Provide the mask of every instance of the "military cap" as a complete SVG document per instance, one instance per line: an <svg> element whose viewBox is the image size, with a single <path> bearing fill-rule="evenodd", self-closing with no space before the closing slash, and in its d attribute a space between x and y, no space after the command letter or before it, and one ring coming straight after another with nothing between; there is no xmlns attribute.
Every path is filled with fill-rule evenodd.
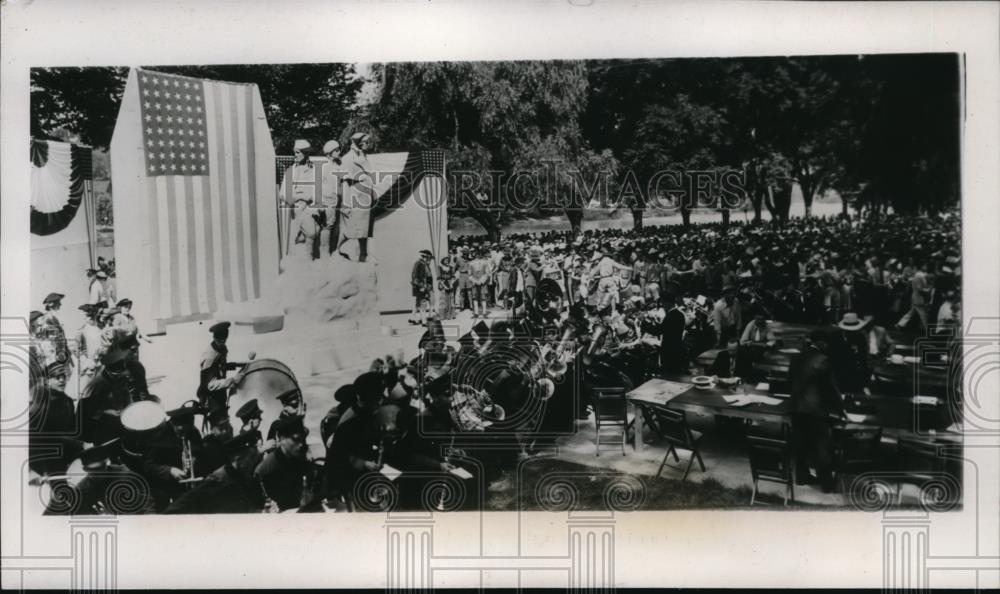
<svg viewBox="0 0 1000 594"><path fill-rule="evenodd" d="M237 410L236 417L240 418L244 423L250 419L259 417L262 415L262 411L259 406L256 398L255 398L248 401Z"/></svg>
<svg viewBox="0 0 1000 594"><path fill-rule="evenodd" d="M357 391L353 384L346 384L337 389L334 394L334 398L338 403L347 404L354 403L357 397Z"/></svg>
<svg viewBox="0 0 1000 594"><path fill-rule="evenodd" d="M228 332L231 325L231 323L227 321L223 321L215 324L210 327L209 330L213 335Z"/></svg>
<svg viewBox="0 0 1000 594"><path fill-rule="evenodd" d="M426 249L424 249L419 251L419 253L423 256L428 257L432 257L432 255L433 255L431 251Z"/></svg>
<svg viewBox="0 0 1000 594"><path fill-rule="evenodd" d="M303 139L297 139L294 143L293 149L297 151L303 151L311 149L311 144L307 140Z"/></svg>
<svg viewBox="0 0 1000 594"><path fill-rule="evenodd" d="M34 323L37 319L44 316L45 315L42 311L32 310L30 313L29 319L30 323Z"/></svg>
<svg viewBox="0 0 1000 594"><path fill-rule="evenodd" d="M67 375L67 369L65 364L61 362L56 361L51 363L46 367L45 371L46 377L51 377L57 374Z"/></svg>
<svg viewBox="0 0 1000 594"><path fill-rule="evenodd" d="M253 431L248 431L235 436L223 443L223 447L227 454L232 455L240 452L248 448L256 446L257 439L259 434Z"/></svg>
<svg viewBox="0 0 1000 594"><path fill-rule="evenodd" d="M369 135L369 134L362 132L357 132L352 135L351 138L352 141L360 141L370 136Z"/></svg>
<svg viewBox="0 0 1000 594"><path fill-rule="evenodd" d="M59 302L66 296L60 293L50 293L43 299L43 304L55 303Z"/></svg>
<svg viewBox="0 0 1000 594"><path fill-rule="evenodd" d="M108 307L108 303L106 300L102 300L93 305L98 310L102 309L106 309Z"/></svg>
<svg viewBox="0 0 1000 594"><path fill-rule="evenodd" d="M384 381L383 374L379 372L366 372L357 377L354 381L353 384L359 398L363 398L366 396L372 396L382 393L385 385Z"/></svg>
<svg viewBox="0 0 1000 594"><path fill-rule="evenodd" d="M207 418L211 425L220 425L230 421L229 411L228 407L221 407L213 410L208 413Z"/></svg>
<svg viewBox="0 0 1000 594"><path fill-rule="evenodd" d="M293 415L282 418L279 418L272 426L277 437L285 437L298 433L307 434L308 432L305 428L303 422L303 417L299 415Z"/></svg>
<svg viewBox="0 0 1000 594"><path fill-rule="evenodd" d="M132 299L124 298L122 299L121 299L116 303L116 307L130 306L133 305Z"/></svg>
<svg viewBox="0 0 1000 594"><path fill-rule="evenodd" d="M475 334L481 338L486 338L489 333L489 327L482 319L474 325L472 329Z"/></svg>
<svg viewBox="0 0 1000 594"><path fill-rule="evenodd" d="M289 400L296 396L301 397L301 392L300 388L296 387L282 392L277 395L277 399L282 402Z"/></svg>

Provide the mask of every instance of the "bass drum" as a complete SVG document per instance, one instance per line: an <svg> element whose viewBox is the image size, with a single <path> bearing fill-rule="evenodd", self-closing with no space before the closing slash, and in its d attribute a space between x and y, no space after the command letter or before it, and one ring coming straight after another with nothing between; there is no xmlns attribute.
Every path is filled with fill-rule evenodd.
<svg viewBox="0 0 1000 594"><path fill-rule="evenodd" d="M272 359L260 359L247 364L242 371L242 379L233 389L232 396L236 398L238 402L245 402L256 397L260 402L266 402L291 389L299 389L296 377L289 367L279 361Z"/></svg>

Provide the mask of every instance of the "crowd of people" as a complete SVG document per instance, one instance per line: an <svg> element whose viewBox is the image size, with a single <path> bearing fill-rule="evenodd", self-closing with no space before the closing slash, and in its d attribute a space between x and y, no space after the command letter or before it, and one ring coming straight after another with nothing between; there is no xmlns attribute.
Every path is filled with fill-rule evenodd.
<svg viewBox="0 0 1000 594"><path fill-rule="evenodd" d="M781 223L654 227L647 229L510 235L498 243L474 236L455 239L440 263L424 250L413 271L414 322L427 325L416 358L387 357L331 394L330 409L313 431L306 427L304 397L297 385L272 396L282 404L282 414L262 433L262 409L255 399L230 412L229 395L241 382L246 364L228 361L229 323L216 323L200 367L196 397L175 410L164 411L149 392L139 354L140 334L129 314L129 300L82 305L89 318L76 353L57 331L60 295L49 295L45 311L32 319L33 334L50 349L35 349L42 375L32 387L33 469L39 482L65 487L72 464L85 471L70 506L50 505L52 513L89 513L109 506L101 491L112 477L138 477L148 488L141 504L120 512L192 513L368 509L372 477L418 476L417 482L395 481L404 501L426 506L426 481L464 478L504 464L468 463L484 456L530 456L541 443L587 417L593 385L633 386L659 373L695 373L694 359L705 350L721 348L709 374L753 377L752 357L777 344L772 322L808 323L820 327L790 374L809 386L792 388L797 410L814 424L816 369L827 370L827 356L838 391L863 391L871 363L892 351L888 328L946 332L960 321L960 241L957 215L937 218L895 216L878 222L840 219L797 219ZM65 381L74 356L91 374L77 403L64 394ZM441 324L462 309L472 310L474 326L453 344L448 343ZM506 445L469 454L486 436ZM803 461L828 482L821 459ZM478 435L474 444L462 445L460 435ZM802 445L803 452L816 450L814 441ZM237 432L230 422L234 415L242 424ZM816 427L798 434L823 435ZM437 307L423 315L433 298Z"/></svg>

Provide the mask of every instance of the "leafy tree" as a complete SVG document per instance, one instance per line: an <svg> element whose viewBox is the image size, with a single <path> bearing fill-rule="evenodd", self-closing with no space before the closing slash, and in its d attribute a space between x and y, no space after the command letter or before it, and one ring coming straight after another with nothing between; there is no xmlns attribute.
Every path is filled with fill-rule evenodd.
<svg viewBox="0 0 1000 594"><path fill-rule="evenodd" d="M109 146L128 72L128 68L110 67L66 67L62 68L33 68L30 73L31 135L36 138L55 140L65 138L65 132L78 136L81 143L104 149Z"/></svg>

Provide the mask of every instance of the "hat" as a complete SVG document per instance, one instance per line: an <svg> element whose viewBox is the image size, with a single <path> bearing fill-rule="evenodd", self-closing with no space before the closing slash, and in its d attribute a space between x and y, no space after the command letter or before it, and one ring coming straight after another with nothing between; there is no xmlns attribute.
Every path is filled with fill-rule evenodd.
<svg viewBox="0 0 1000 594"><path fill-rule="evenodd" d="M113 348L103 354L101 358L102 365L108 366L123 361L129 354L128 350L123 348Z"/></svg>
<svg viewBox="0 0 1000 594"><path fill-rule="evenodd" d="M207 413L207 409L203 407L195 400L189 400L176 409L171 410L166 413L169 419L174 422L181 423L192 420L195 415Z"/></svg>
<svg viewBox="0 0 1000 594"><path fill-rule="evenodd" d="M95 309L105 309L108 307L108 303L106 300L102 300L94 304Z"/></svg>
<svg viewBox="0 0 1000 594"><path fill-rule="evenodd" d="M102 270L98 270L100 271L97 271L95 276L100 279L107 279L108 277L107 273Z"/></svg>
<svg viewBox="0 0 1000 594"><path fill-rule="evenodd" d="M334 140L329 140L324 144L323 149L323 154L328 154L333 152L340 148L340 143Z"/></svg>
<svg viewBox="0 0 1000 594"><path fill-rule="evenodd" d="M65 364L61 362L56 361L49 364L45 369L45 373L46 377L50 377L58 373L58 374L67 375L67 369Z"/></svg>
<svg viewBox="0 0 1000 594"><path fill-rule="evenodd" d="M228 407L221 407L210 411L207 415L208 422L212 425L219 425L223 423L229 422L230 418Z"/></svg>
<svg viewBox="0 0 1000 594"><path fill-rule="evenodd" d="M361 132L356 132L358 133L354 133L351 137L351 140L356 142L368 137L369 136L367 133Z"/></svg>
<svg viewBox="0 0 1000 594"><path fill-rule="evenodd" d="M58 293L50 293L43 299L43 304L56 303L60 302L65 296L65 295Z"/></svg>
<svg viewBox="0 0 1000 594"><path fill-rule="evenodd" d="M30 312L30 314L29 319L30 323L34 323L37 319L46 315L39 311L35 310L34 310Z"/></svg>
<svg viewBox="0 0 1000 594"><path fill-rule="evenodd" d="M337 389L334 394L334 399L339 403L346 404L350 404L355 402L357 398L357 391L353 384L346 384Z"/></svg>
<svg viewBox="0 0 1000 594"><path fill-rule="evenodd" d="M846 312L838 325L841 329L848 330L856 330L861 328L865 325L865 321L860 319L856 312Z"/></svg>
<svg viewBox="0 0 1000 594"><path fill-rule="evenodd" d="M486 338L489 333L489 327L483 320L479 320L472 328L472 331L480 338Z"/></svg>
<svg viewBox="0 0 1000 594"><path fill-rule="evenodd" d="M245 449L256 446L257 439L259 434L253 431L248 431L235 436L223 443L223 448L227 454L232 455L240 452Z"/></svg>
<svg viewBox="0 0 1000 594"><path fill-rule="evenodd" d="M213 325L209 328L210 332L214 335L228 331L231 325L231 323L227 321L223 321L217 323Z"/></svg>
<svg viewBox="0 0 1000 594"><path fill-rule="evenodd" d="M116 304L116 307L129 306L133 304L132 300L127 298L122 298L124 299L120 299Z"/></svg>
<svg viewBox="0 0 1000 594"><path fill-rule="evenodd" d="M293 397L297 396L301 398L301 390L297 387L286 390L276 396L278 400L283 403L287 400L291 400Z"/></svg>
<svg viewBox="0 0 1000 594"><path fill-rule="evenodd" d="M382 393L385 387L383 374L379 372L366 372L357 377L354 381L353 385L359 398L364 398L366 395L371 396Z"/></svg>
<svg viewBox="0 0 1000 594"><path fill-rule="evenodd" d="M86 303L79 306L78 309L88 314L92 313L97 307L93 304Z"/></svg>
<svg viewBox="0 0 1000 594"><path fill-rule="evenodd" d="M308 434L303 423L303 417L298 415L293 415L280 418L271 426L278 438L289 436L297 433Z"/></svg>
<svg viewBox="0 0 1000 594"><path fill-rule="evenodd" d="M297 151L304 151L308 150L312 148L310 143L306 140L302 139L297 139L294 143L293 149Z"/></svg>
<svg viewBox="0 0 1000 594"><path fill-rule="evenodd" d="M428 257L432 257L432 255L433 255L431 251L426 249L424 249L419 251L419 253L423 256Z"/></svg>
<svg viewBox="0 0 1000 594"><path fill-rule="evenodd" d="M259 406L256 398L255 398L248 401L237 410L236 417L241 419L245 423L250 419L259 417L262 415L262 411Z"/></svg>

